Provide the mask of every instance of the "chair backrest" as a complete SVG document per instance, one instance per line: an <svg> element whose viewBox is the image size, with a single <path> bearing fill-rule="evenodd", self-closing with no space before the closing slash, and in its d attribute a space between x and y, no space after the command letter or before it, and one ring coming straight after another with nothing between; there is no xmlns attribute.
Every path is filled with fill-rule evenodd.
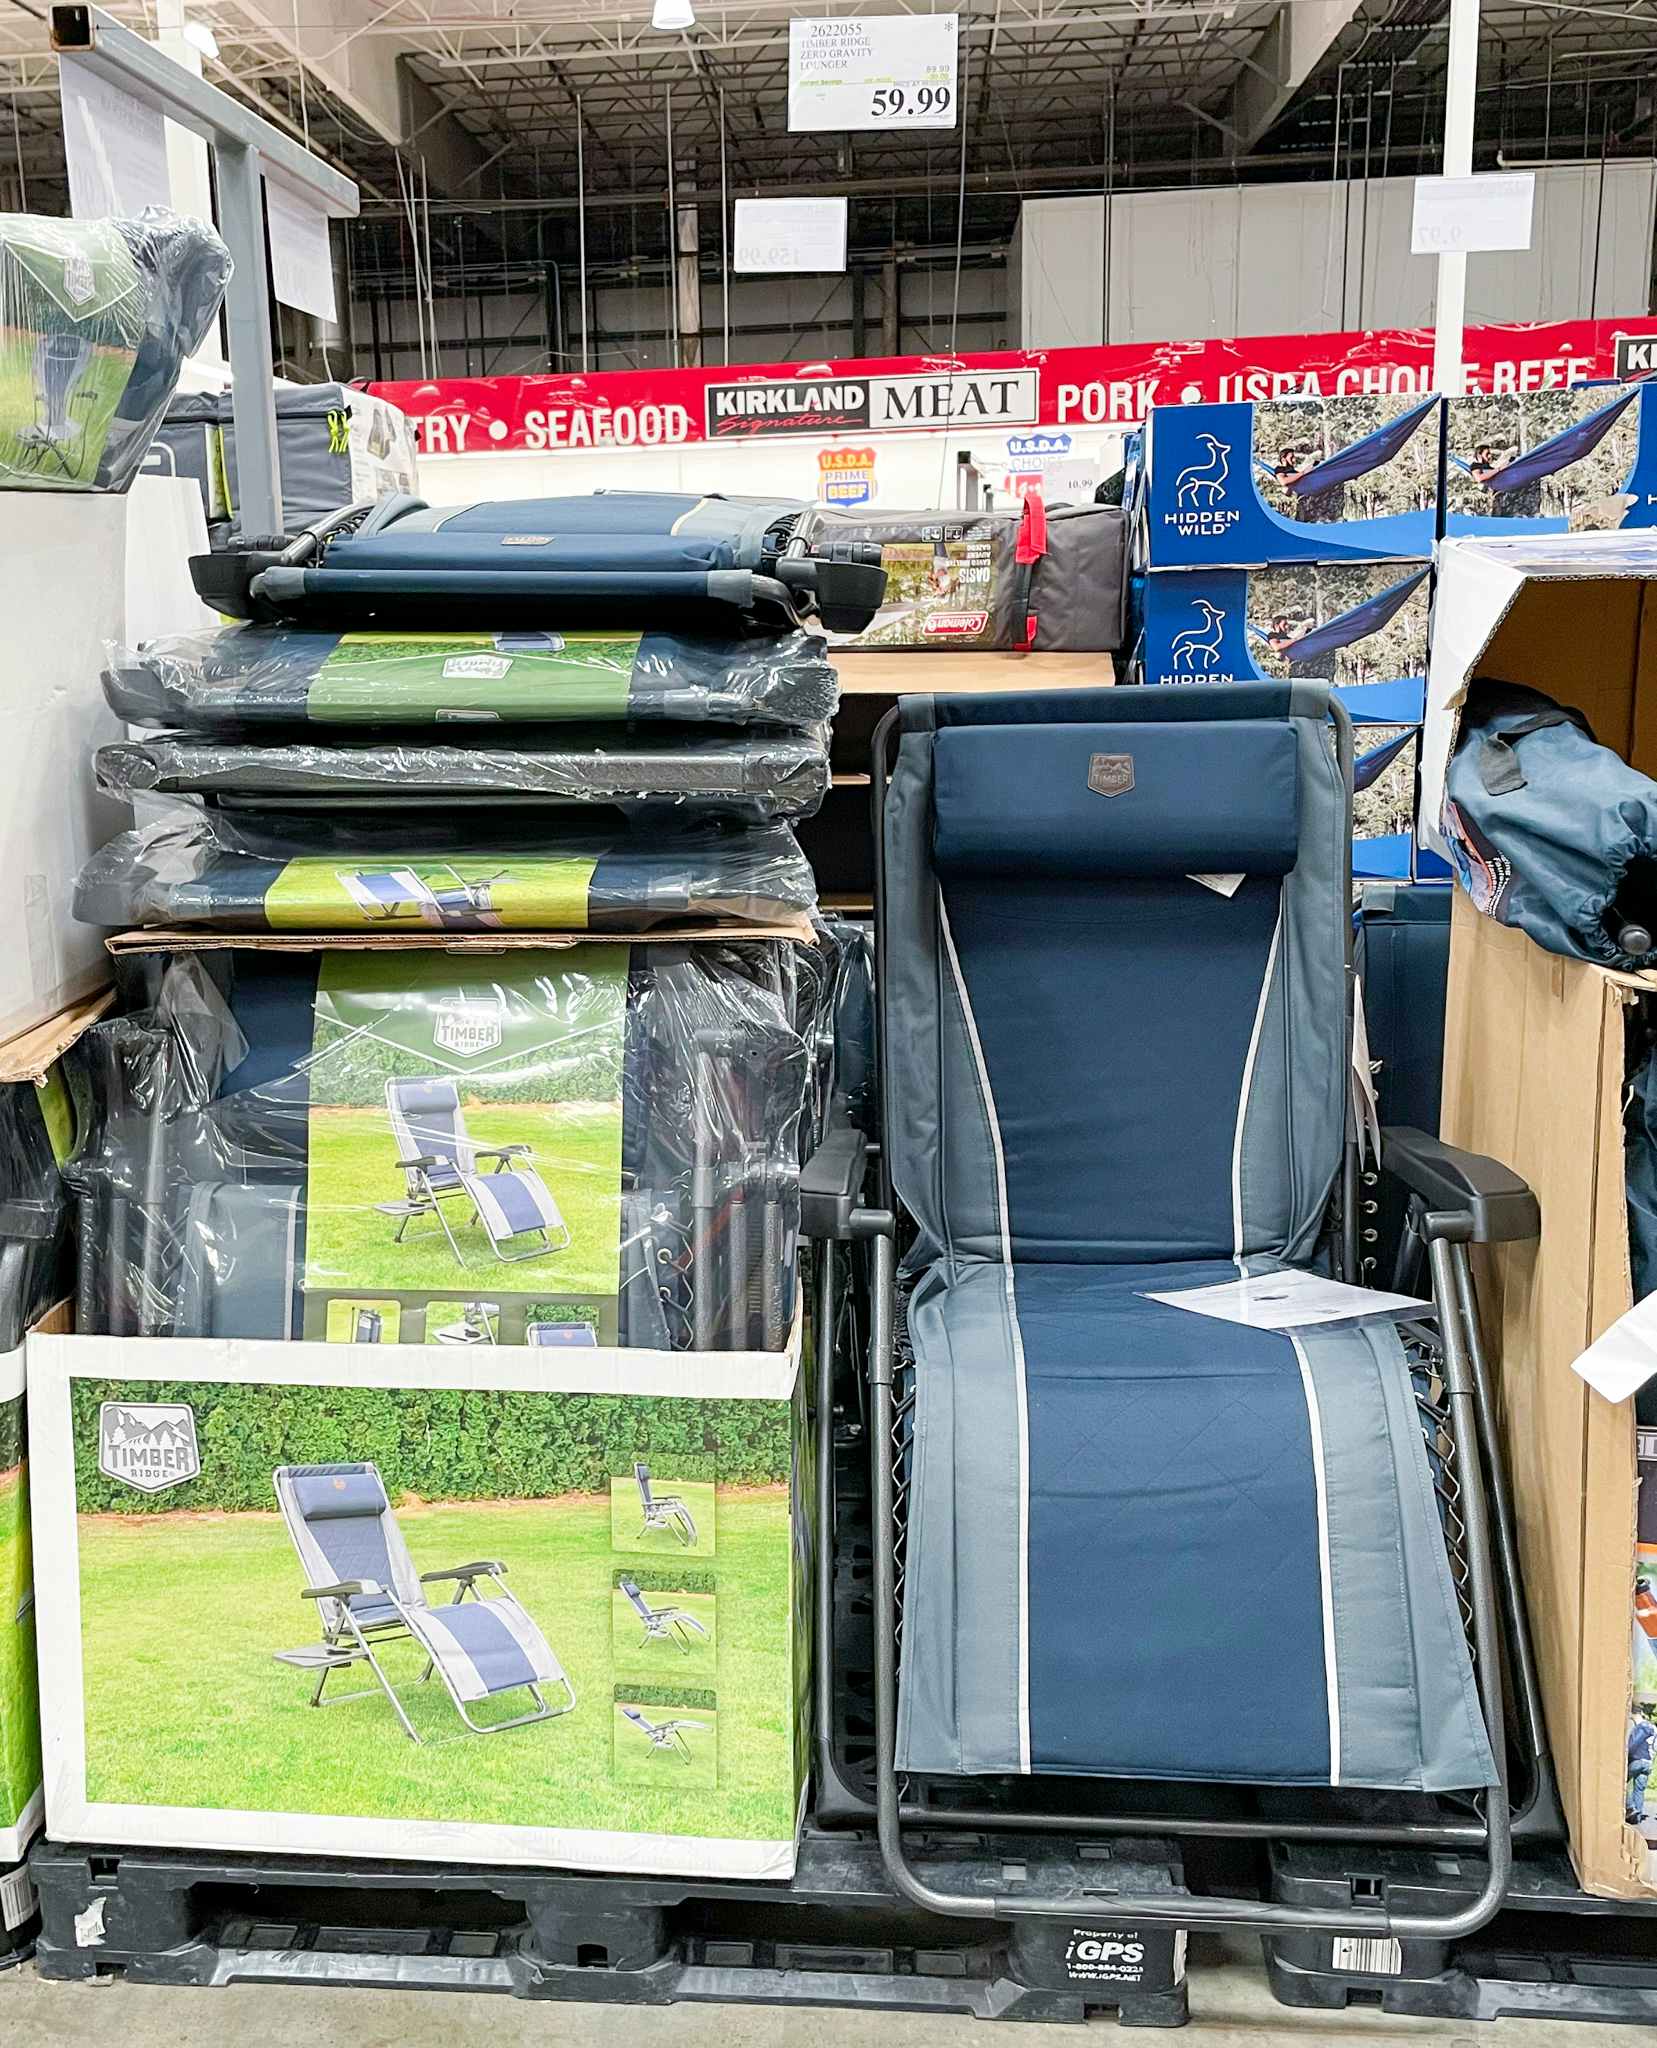
<svg viewBox="0 0 1657 2048"><path fill-rule="evenodd" d="M631 1604L643 1619L653 1619L653 1612L637 1584L629 1578L623 1577L619 1582L620 1588Z"/></svg>
<svg viewBox="0 0 1657 2048"><path fill-rule="evenodd" d="M401 1158L432 1157L460 1172L469 1172L474 1164L474 1149L468 1137L457 1084L450 1080L393 1076L385 1084L386 1107Z"/></svg>
<svg viewBox="0 0 1657 2048"><path fill-rule="evenodd" d="M641 1462L635 1462L634 1470L636 1482L644 1509L648 1512L652 1506L651 1476L648 1466Z"/></svg>
<svg viewBox="0 0 1657 2048"><path fill-rule="evenodd" d="M374 1463L337 1463L278 1468L272 1476L276 1497L311 1588L355 1580L368 1580L392 1590L405 1605L425 1605L424 1592ZM374 1595L354 1597L350 1602L320 1601L327 1626L336 1626L346 1604L359 1612L379 1605Z"/></svg>
<svg viewBox="0 0 1657 2048"><path fill-rule="evenodd" d="M893 1179L932 1256L1129 1264L1258 1254L1304 1257L1317 1241L1342 1160L1346 1107L1350 830L1350 727L1339 760L1326 687L1294 684L1132 688L1048 695L905 698L883 811L880 999Z"/></svg>

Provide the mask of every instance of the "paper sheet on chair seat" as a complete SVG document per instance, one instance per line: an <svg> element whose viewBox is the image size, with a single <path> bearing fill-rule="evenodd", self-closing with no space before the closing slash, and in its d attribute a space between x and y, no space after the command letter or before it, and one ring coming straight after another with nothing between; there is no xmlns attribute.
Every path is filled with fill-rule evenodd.
<svg viewBox="0 0 1657 2048"><path fill-rule="evenodd" d="M1244 1277L1199 1288L1147 1294L1146 1298L1189 1311L1254 1327L1280 1330L1309 1325L1383 1317L1430 1308L1431 1304L1414 1297L1358 1287L1307 1272L1291 1271Z"/></svg>

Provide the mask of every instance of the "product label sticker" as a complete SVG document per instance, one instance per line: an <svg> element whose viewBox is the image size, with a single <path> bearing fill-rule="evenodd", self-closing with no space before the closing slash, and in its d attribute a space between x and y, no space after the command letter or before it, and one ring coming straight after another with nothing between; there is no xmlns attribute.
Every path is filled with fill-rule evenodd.
<svg viewBox="0 0 1657 2048"><path fill-rule="evenodd" d="M482 932L492 930L580 931L587 928L589 888L597 862L593 858L461 857L446 861L386 856L357 863L311 857L288 860L266 890L263 906L267 923L274 930L332 931L389 928Z"/></svg>
<svg viewBox="0 0 1657 2048"><path fill-rule="evenodd" d="M599 945L559 954L555 968L523 956L473 964L439 954L334 953L320 964L309 1083L303 1334L339 1343L434 1343L466 1347L557 1342L577 1328L599 1344L615 1340L620 1267L622 1084L628 973L628 949Z"/></svg>
<svg viewBox="0 0 1657 2048"><path fill-rule="evenodd" d="M0 1920L8 1932L21 1928L34 1914L37 1904L37 1895L27 1866L20 1866L0 1876Z"/></svg>
<svg viewBox="0 0 1657 2048"><path fill-rule="evenodd" d="M626 716L630 683L643 636L637 635L528 630L420 635L357 633L343 635L309 685L307 715L318 722L420 721L486 717L527 720L605 719Z"/></svg>

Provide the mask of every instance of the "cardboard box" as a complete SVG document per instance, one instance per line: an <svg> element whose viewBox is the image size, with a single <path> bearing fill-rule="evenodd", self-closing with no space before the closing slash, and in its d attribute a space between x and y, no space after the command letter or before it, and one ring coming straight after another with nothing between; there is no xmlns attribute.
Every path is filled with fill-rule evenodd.
<svg viewBox="0 0 1657 2048"><path fill-rule="evenodd" d="M812 1476L798 1323L786 1353L687 1354L584 1348L538 1352L30 1335L30 1427L49 1831L65 1841L492 1863L770 1880L791 1876L807 1770ZM542 1640L562 1675L543 1674L541 1698L557 1712L488 1734L471 1728L535 1712L526 1689L468 1696L467 1659L448 1654L425 1679L424 1599L444 1641L446 1602L467 1583L480 1599L514 1598L520 1644ZM329 1670L324 1630L354 1647L339 1604L303 1598L306 1587L374 1577L386 1513L408 1549L407 1567L390 1566L397 1601L356 1608L385 1680L362 1658ZM289 1467L324 1466L298 1516ZM417 1580L482 1561L501 1570L472 1579Z"/></svg>
<svg viewBox="0 0 1657 2048"><path fill-rule="evenodd" d="M1447 540L1439 548L1422 767L1420 841L1441 855L1449 853L1440 825L1447 769L1468 684L1475 676L1529 685L1585 713L1598 740L1647 774L1657 775L1657 532Z"/></svg>
<svg viewBox="0 0 1657 2048"><path fill-rule="evenodd" d="M1370 396L1157 407L1148 416L1143 486L1144 560L1149 569L1242 567L1291 562L1422 559L1430 555L1437 530L1440 463L1440 402L1436 397Z"/></svg>
<svg viewBox="0 0 1657 2048"><path fill-rule="evenodd" d="M29 1476L25 1437L25 1349L21 1347L0 1355L0 1869L20 1861L44 1817L41 1765L40 1722L36 1675L35 1618L29 1510ZM5 1909L5 1895L0 1891L0 1913Z"/></svg>
<svg viewBox="0 0 1657 2048"><path fill-rule="evenodd" d="M1520 931L1483 917L1458 890L1452 914L1441 1129L1450 1142L1501 1160L1529 1182L1542 1209L1540 1240L1475 1251L1481 1317L1491 1359L1550 1743L1578 1879L1590 1894L1618 1898L1657 1898L1657 1856L1623 1819L1632 1672L1630 1614L1635 1591L1636 1429L1632 1403L1608 1403L1571 1369L1573 1360L1632 1304L1622 1122L1625 1034L1631 1005L1643 991L1657 994L1657 976L1627 976L1546 952Z"/></svg>
<svg viewBox="0 0 1657 2048"><path fill-rule="evenodd" d="M1457 537L1651 527L1657 523L1657 386L1604 384L1556 390L1457 397L1446 401L1443 532Z"/></svg>
<svg viewBox="0 0 1657 2048"><path fill-rule="evenodd" d="M1356 719L1383 724L1415 724L1422 719L1427 666L1430 563L1300 563L1251 569L1171 571L1144 579L1143 680L1155 684L1314 679L1330 683Z"/></svg>

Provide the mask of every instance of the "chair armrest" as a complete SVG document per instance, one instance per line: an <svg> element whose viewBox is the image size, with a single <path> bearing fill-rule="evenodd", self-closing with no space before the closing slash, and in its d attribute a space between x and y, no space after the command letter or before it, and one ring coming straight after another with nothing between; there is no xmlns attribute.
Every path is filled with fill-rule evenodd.
<svg viewBox="0 0 1657 2048"><path fill-rule="evenodd" d="M473 1159L488 1159L492 1158L504 1163L516 1157L528 1157L532 1148L526 1143L513 1143L499 1146L473 1146Z"/></svg>
<svg viewBox="0 0 1657 2048"><path fill-rule="evenodd" d="M435 1155L415 1155L399 1158L397 1164L400 1169L415 1169L428 1171L439 1163Z"/></svg>
<svg viewBox="0 0 1657 2048"><path fill-rule="evenodd" d="M377 1583L370 1580L353 1580L325 1586L303 1588L301 1597L310 1600L334 1599L343 1600L369 1595L378 1595L382 1590Z"/></svg>
<svg viewBox="0 0 1657 2048"><path fill-rule="evenodd" d="M480 1576L505 1573L507 1569L504 1564L497 1561L482 1561L444 1570L427 1572L420 1575L420 1583L424 1585L452 1581L471 1581Z"/></svg>
<svg viewBox="0 0 1657 2048"><path fill-rule="evenodd" d="M1471 1218L1470 1241L1484 1243L1531 1240L1540 1233L1540 1211L1533 1192L1521 1177L1497 1161L1465 1151L1417 1128L1388 1126L1382 1133L1382 1166L1422 1200L1429 1213L1458 1212Z"/></svg>
<svg viewBox="0 0 1657 2048"><path fill-rule="evenodd" d="M801 1235L818 1240L845 1240L853 1236L851 1216L860 1203L867 1169L867 1138L850 1124L838 1124L829 1130L802 1170L800 1183Z"/></svg>

